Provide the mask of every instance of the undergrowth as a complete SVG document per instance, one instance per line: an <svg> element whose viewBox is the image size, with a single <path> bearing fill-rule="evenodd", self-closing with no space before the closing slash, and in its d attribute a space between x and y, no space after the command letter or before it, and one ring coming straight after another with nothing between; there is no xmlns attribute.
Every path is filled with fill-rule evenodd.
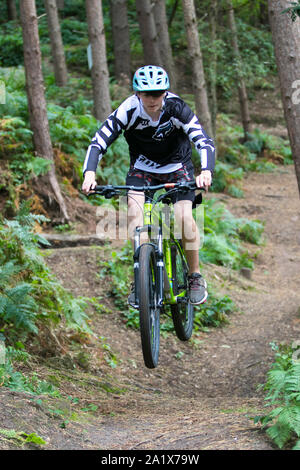
<svg viewBox="0 0 300 470"><path fill-rule="evenodd" d="M9 346L5 348L3 345L3 347L0 364L0 386L4 386L12 390L26 392L35 395L39 395L44 394L56 397L60 396L59 391L50 383L39 378L37 373L26 374L17 368L30 361L30 355L24 350L24 346L19 343L17 346L19 349Z"/></svg>
<svg viewBox="0 0 300 470"><path fill-rule="evenodd" d="M68 327L88 331L87 316L85 312L86 304L82 299L76 299L67 291L61 285L51 273L41 254L39 244L50 245L47 241L37 233L33 232L36 223L41 223L45 221L45 217L31 214L27 204L23 203L17 216L12 220L4 220L0 227L0 278L1 282L0 293L0 320L3 331L10 330L18 332L38 334L38 322L49 322L54 325L60 323L62 318Z"/></svg>
<svg viewBox="0 0 300 470"><path fill-rule="evenodd" d="M216 192L224 192L234 197L243 197L243 192L241 184L245 175L249 172L261 172L259 173L272 172L279 165L287 165L293 163L291 150L289 142L282 138L271 135L258 129L254 129L248 136L248 140L243 143L243 130L241 126L237 125L233 125L229 116L224 114L219 114L217 121L217 137L216 141L218 153L214 174L212 190ZM197 162L195 155L193 160Z"/></svg>
<svg viewBox="0 0 300 470"><path fill-rule="evenodd" d="M263 387L267 393L265 399L268 403L268 407L272 409L264 415L258 416L254 419L256 423L260 422L268 435L280 449L285 448L291 448L294 450L300 450L300 375L299 342L295 342L292 346L271 344L272 347L275 352L275 361L271 368L267 374L267 380Z"/></svg>
<svg viewBox="0 0 300 470"><path fill-rule="evenodd" d="M54 354L57 348L61 351L62 341L67 349L68 342L78 337L78 342L93 335L89 325L88 308L91 300L80 297L75 297L63 287L51 272L44 260L40 246L49 244L35 229L36 225L45 223L45 217L31 214L27 203L23 203L16 217L11 220L1 220L0 225L0 384L12 389L38 394L55 394L57 390L48 383L38 378L37 374L30 372L28 374L19 369L20 360L25 364L31 360L30 351L43 355Z"/></svg>
<svg viewBox="0 0 300 470"><path fill-rule="evenodd" d="M255 245L259 245L263 243L263 239L264 223L258 220L252 220L245 218L238 218L233 216L224 204L218 203L215 198L204 201L204 242L200 252L200 260L204 263L211 263L230 267L233 269L240 269L243 267L253 268L253 260L250 254L244 247L242 242L247 242Z"/></svg>

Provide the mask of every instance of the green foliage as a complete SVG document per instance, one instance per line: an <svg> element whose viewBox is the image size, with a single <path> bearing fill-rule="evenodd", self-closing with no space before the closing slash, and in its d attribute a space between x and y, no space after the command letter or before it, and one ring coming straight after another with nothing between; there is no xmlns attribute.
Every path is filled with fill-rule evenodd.
<svg viewBox="0 0 300 470"><path fill-rule="evenodd" d="M12 390L20 391L38 395L45 394L53 396L59 396L57 389L51 384L43 380L39 379L36 373L31 374L28 376L21 372L16 370L20 362L25 363L30 360L29 354L25 352L8 346L5 351L5 362L0 364L0 384Z"/></svg>
<svg viewBox="0 0 300 470"><path fill-rule="evenodd" d="M92 131L95 132L97 120L90 115L75 115L73 107L69 106L65 108L49 102L48 109L48 116L50 128L50 132L53 144L61 147L61 150L67 153L79 155L83 155L82 148L85 148L90 143Z"/></svg>
<svg viewBox="0 0 300 470"><path fill-rule="evenodd" d="M240 185L246 173L251 171L262 172L271 172L276 168L276 164L293 164L292 155L290 145L288 141L280 137L274 136L256 129L248 136L248 140L242 144L243 130L240 126L233 125L229 116L218 114L217 137L217 142L218 154L214 172L213 185L212 189L216 192L226 192L234 197L243 197L243 192ZM194 156L194 162L198 160Z"/></svg>
<svg viewBox="0 0 300 470"><path fill-rule="evenodd" d="M17 217L10 221L6 220L0 226L0 277L1 281L0 294L0 324L4 331L15 331L16 338L19 334L33 333L38 334L38 322L42 321L54 324L58 323L63 319L68 327L90 332L86 322L87 318L85 311L87 305L83 299L76 299L67 291L63 288L51 273L44 261L39 249L39 244L49 244L46 240L33 230L35 223L45 221L44 217L30 214L27 205L24 203Z"/></svg>
<svg viewBox="0 0 300 470"><path fill-rule="evenodd" d="M242 168L234 168L231 164L223 162L217 159L214 172L213 186L212 188L214 192L226 192L234 197L243 197L243 191L239 188L237 184L241 181L244 176L244 172Z"/></svg>
<svg viewBox="0 0 300 470"><path fill-rule="evenodd" d="M23 431L16 431L12 429L8 430L6 429L0 428L0 434L3 438L7 440L11 439L16 442L20 445L22 446L27 443L32 443L38 446L46 445L46 441L34 432L29 434Z"/></svg>
<svg viewBox="0 0 300 470"><path fill-rule="evenodd" d="M236 22L238 34L238 38L242 64L242 73L248 89L263 88L268 81L268 76L276 71L273 46L270 31L262 26L259 29L248 24L236 17ZM231 45L231 33L228 28L224 28L219 45L217 80L217 84L222 90L222 98L230 100L235 92L236 74L236 66Z"/></svg>
<svg viewBox="0 0 300 470"><path fill-rule="evenodd" d="M120 309L127 319L127 325L138 327L136 313L130 308L128 313L127 295L132 277L133 273L132 262L133 262L132 251L130 243L126 243L119 252L113 251L110 258L106 261L101 263L100 279L108 277L111 281L110 295L113 297L115 305Z"/></svg>
<svg viewBox="0 0 300 470"><path fill-rule="evenodd" d="M253 267L253 262L250 255L242 246L241 241L246 241L258 245L262 243L262 235L264 228L263 223L257 220L249 220L245 218L236 218L227 210L223 204L217 203L215 199L211 199L204 202L205 207L204 212L204 243L200 251L200 258L202 262L209 262L214 264L218 264L230 267L233 269L239 269L242 267Z"/></svg>
<svg viewBox="0 0 300 470"><path fill-rule="evenodd" d="M195 331L204 329L211 326L214 327L218 327L223 324L228 322L228 315L237 309L233 301L230 297L226 295L222 296L217 294L214 290L212 286L208 287L209 295L207 301L199 307L195 309L195 314L194 327Z"/></svg>
<svg viewBox="0 0 300 470"><path fill-rule="evenodd" d="M266 432L279 448L286 446L292 447L295 450L299 450L300 446L300 362L298 358L299 354L294 348L289 346L272 344L272 347L275 352L275 362L267 375L267 381L264 388L267 392L266 399L272 407L271 411L265 415L256 417L255 421L261 423L263 428L267 428ZM299 348L298 344L295 348Z"/></svg>
<svg viewBox="0 0 300 470"><path fill-rule="evenodd" d="M14 22L11 22L6 24L1 27L0 42L0 67L9 67L18 65L23 63L23 45L22 32L21 27L16 25Z"/></svg>

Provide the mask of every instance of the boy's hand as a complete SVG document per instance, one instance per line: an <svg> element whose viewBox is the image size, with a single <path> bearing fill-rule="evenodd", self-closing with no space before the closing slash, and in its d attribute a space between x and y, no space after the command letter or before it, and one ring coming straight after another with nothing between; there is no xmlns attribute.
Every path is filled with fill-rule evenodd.
<svg viewBox="0 0 300 470"><path fill-rule="evenodd" d="M86 171L84 178L84 180L82 186L82 191L87 194L91 191L90 190L94 189L97 183L96 184L95 175L96 177L95 172L91 171Z"/></svg>
<svg viewBox="0 0 300 470"><path fill-rule="evenodd" d="M205 187L206 191L211 186L212 182L212 178L211 171L209 170L205 170L201 172L201 174L196 177L196 183L198 187Z"/></svg>

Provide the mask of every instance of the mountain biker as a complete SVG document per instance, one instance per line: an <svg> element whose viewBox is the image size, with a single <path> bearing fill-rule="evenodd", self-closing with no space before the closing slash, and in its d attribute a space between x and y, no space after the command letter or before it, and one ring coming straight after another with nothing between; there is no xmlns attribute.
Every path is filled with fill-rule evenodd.
<svg viewBox="0 0 300 470"><path fill-rule="evenodd" d="M96 186L96 169L100 160L114 140L123 132L129 147L130 165L126 180L126 185L142 186L159 184L165 182L189 181L194 179L194 170L191 158L192 150L191 141L200 155L201 173L195 177L197 186L208 188L211 184L215 161L215 148L212 140L206 133L199 122L198 118L180 97L168 91L170 85L168 76L165 70L158 66L148 65L140 68L135 72L133 79L133 89L135 93L129 97L109 116L96 133L87 151L83 168L84 180L82 186L83 192L87 193ZM200 273L199 260L200 237L192 212L192 204L195 198L195 191L185 194L178 194L173 202L176 221L183 227L182 240L185 250L189 267L189 299L191 304L201 304L207 300L207 285ZM143 225L143 215L140 208L143 207L144 194L131 191L128 194L128 226L134 228L139 225ZM186 233L193 233L195 243L192 249L188 249L191 240ZM130 304L135 301L133 291L127 300ZM133 230L129 235L133 237Z"/></svg>

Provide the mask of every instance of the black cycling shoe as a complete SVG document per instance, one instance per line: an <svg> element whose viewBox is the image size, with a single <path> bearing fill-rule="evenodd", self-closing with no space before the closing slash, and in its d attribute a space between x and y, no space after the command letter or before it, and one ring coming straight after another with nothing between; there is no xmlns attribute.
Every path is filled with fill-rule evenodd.
<svg viewBox="0 0 300 470"><path fill-rule="evenodd" d="M192 274L188 276L189 288L189 300L191 304L196 305L204 303L207 299L208 294L207 289L207 284L204 278L198 273L192 273Z"/></svg>

